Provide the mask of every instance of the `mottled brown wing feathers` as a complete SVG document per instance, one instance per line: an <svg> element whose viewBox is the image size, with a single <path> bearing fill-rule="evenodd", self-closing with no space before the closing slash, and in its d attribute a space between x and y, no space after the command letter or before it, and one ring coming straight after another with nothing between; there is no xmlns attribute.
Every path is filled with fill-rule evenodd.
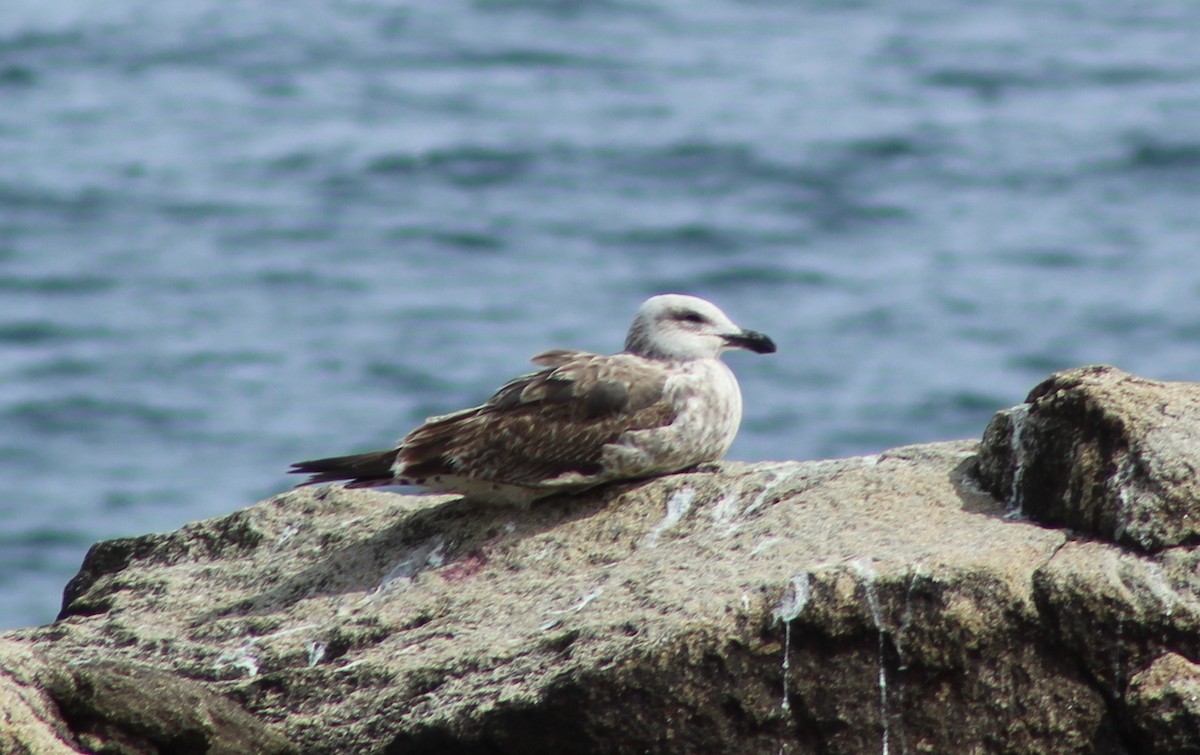
<svg viewBox="0 0 1200 755"><path fill-rule="evenodd" d="M406 477L428 478L440 475L465 474L516 484L532 484L570 472L591 476L601 472L602 446L618 439L623 432L666 425L673 421L677 410L662 398L667 374L660 364L631 355L599 356L583 352L553 351L540 354L532 361L546 368L518 377L501 387L488 402L479 407L431 419L404 438L399 453Z"/></svg>

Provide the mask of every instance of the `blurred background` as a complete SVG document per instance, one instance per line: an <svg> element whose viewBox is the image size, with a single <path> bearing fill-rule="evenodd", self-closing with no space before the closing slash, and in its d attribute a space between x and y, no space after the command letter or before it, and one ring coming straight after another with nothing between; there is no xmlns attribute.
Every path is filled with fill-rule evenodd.
<svg viewBox="0 0 1200 755"><path fill-rule="evenodd" d="M172 4L145 0L7 0L0 18L0 628L47 622L56 614L62 588L95 540L164 530L238 509L287 488L290 461L386 446L428 415L478 403L546 347L618 351L635 307L651 293L682 290L713 299L743 326L768 332L780 345L775 356L729 355L746 394L746 417L732 459L804 459L873 453L898 444L979 436L994 411L1016 403L1051 370L1103 361L1160 380L1200 376L1200 4L1136 0L440 0L436 2L208 0Z"/></svg>

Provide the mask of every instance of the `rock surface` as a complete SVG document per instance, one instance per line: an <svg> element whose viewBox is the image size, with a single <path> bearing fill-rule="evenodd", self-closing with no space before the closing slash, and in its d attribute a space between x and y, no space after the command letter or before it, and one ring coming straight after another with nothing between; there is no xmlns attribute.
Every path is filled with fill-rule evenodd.
<svg viewBox="0 0 1200 755"><path fill-rule="evenodd" d="M1150 552L1177 545L1200 542L1200 475L1200 383L1156 383L1107 366L1092 366L1057 373L1032 390L1024 404L997 415L985 433L980 456L980 474L984 487L1034 520L1064 526Z"/></svg>
<svg viewBox="0 0 1200 755"><path fill-rule="evenodd" d="M66 590L63 613L55 624L7 632L0 643L0 752L607 753L1068 753L1186 752L1200 750L1200 552L1186 543L1148 553L1013 517L1006 501L979 486L1005 489L996 419L983 446L967 441L900 448L878 456L803 463L728 464L517 509L455 499L339 489L301 489L176 532L98 543ZM1158 444L1132 434L1140 469L1156 470ZM1143 392L1146 411L1174 405L1175 386ZM1067 427L1081 439L1089 427Z"/></svg>

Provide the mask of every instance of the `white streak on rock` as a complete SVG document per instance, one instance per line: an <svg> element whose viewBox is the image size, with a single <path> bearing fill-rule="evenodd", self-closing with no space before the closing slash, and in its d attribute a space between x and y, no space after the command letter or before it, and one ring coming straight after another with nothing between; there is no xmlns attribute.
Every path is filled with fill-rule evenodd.
<svg viewBox="0 0 1200 755"><path fill-rule="evenodd" d="M1126 454L1118 466L1117 473L1108 480L1109 488L1115 492L1117 500L1117 510L1114 537L1118 539L1128 536L1145 549L1151 550L1155 539L1147 529L1152 529L1141 515L1140 495L1134 484L1138 476L1138 464L1132 455Z"/></svg>
<svg viewBox="0 0 1200 755"><path fill-rule="evenodd" d="M782 664L783 676L783 692L781 704L782 709L786 710L790 709L790 702L788 697L790 668L790 639L792 622L799 616L811 598L811 586L809 573L801 573L792 577L779 605L774 613L776 620L784 622L785 630L784 656Z"/></svg>
<svg viewBox="0 0 1200 755"><path fill-rule="evenodd" d="M880 692L880 708L882 729L881 755L889 755L890 731L887 671L885 661L885 629L882 622L878 593L876 573L871 563L866 558L858 558L851 562L852 567L863 583L867 606L878 635L878 684Z"/></svg>
<svg viewBox="0 0 1200 755"><path fill-rule="evenodd" d="M765 552L780 542L781 542L782 538L769 536L763 539L754 546L750 552L750 557L755 557Z"/></svg>
<svg viewBox="0 0 1200 755"><path fill-rule="evenodd" d="M916 563L910 576L908 588L906 592L905 605L900 625L893 637L893 641L900 663L899 670L905 670L907 666L907 660L903 648L904 636L910 627L912 620L912 597L919 580L929 577L921 564Z"/></svg>
<svg viewBox="0 0 1200 755"><path fill-rule="evenodd" d="M725 527L720 533L720 537L729 537L741 528L745 520L763 507L768 497L783 484L791 480L801 470L785 471L796 466L792 463L780 463L772 465L764 465L771 476L749 504L741 508L741 495L744 488L742 484L718 501L710 515L715 525Z"/></svg>
<svg viewBox="0 0 1200 755"><path fill-rule="evenodd" d="M439 535L424 542L410 549L389 570L370 594L373 597L392 588L398 580L407 585L422 571L428 568L437 568L445 563L444 538Z"/></svg>
<svg viewBox="0 0 1200 755"><path fill-rule="evenodd" d="M663 534L681 521L691 509L696 490L690 487L685 487L675 492L668 500L666 513L664 517L645 537L642 542L642 546L651 548L657 545Z"/></svg>
<svg viewBox="0 0 1200 755"><path fill-rule="evenodd" d="M604 592L604 588L601 586L592 590L581 598L579 602L575 605L565 609L555 610L549 611L550 614L554 614L577 613L581 611L589 604Z"/></svg>
<svg viewBox="0 0 1200 755"><path fill-rule="evenodd" d="M785 474L783 470L791 465L778 465L772 473L772 477L749 505L745 507L741 513L741 518L746 518L750 516L760 509L764 504L769 495L784 483L791 479L799 470L795 470L789 473Z"/></svg>
<svg viewBox="0 0 1200 755"><path fill-rule="evenodd" d="M308 644L308 663L309 667L314 667L320 663L324 658L326 650L326 642L315 641Z"/></svg>
<svg viewBox="0 0 1200 755"><path fill-rule="evenodd" d="M1141 560L1138 564L1142 573L1139 580L1159 603L1165 616L1170 617L1184 601L1182 596L1169 582L1160 564Z"/></svg>
<svg viewBox="0 0 1200 755"><path fill-rule="evenodd" d="M252 678L258 675L260 666L255 650L255 643L251 641L233 650L223 654L216 660L218 664L244 670L247 676Z"/></svg>
<svg viewBox="0 0 1200 755"><path fill-rule="evenodd" d="M719 499L710 512L710 517L717 526L727 526L731 524L740 510L740 499L742 488L740 484Z"/></svg>
<svg viewBox="0 0 1200 755"><path fill-rule="evenodd" d="M1021 403L1009 409L1009 420L1011 424L1010 445L1014 466L1012 482L1007 508L1006 518L1017 519L1024 517L1023 507L1024 499L1022 488L1027 458L1027 450L1024 444L1024 433L1028 423L1029 411L1032 406L1028 403Z"/></svg>
<svg viewBox="0 0 1200 755"><path fill-rule="evenodd" d="M255 642L263 642L269 640L309 631L317 627L319 625L312 623L302 625L279 630L256 638Z"/></svg>
<svg viewBox="0 0 1200 755"><path fill-rule="evenodd" d="M277 537L275 541L275 546L278 547L286 544L301 530L295 524L288 524Z"/></svg>
<svg viewBox="0 0 1200 755"><path fill-rule="evenodd" d="M789 582L789 588L785 592L774 613L776 621L790 622L797 619L811 598L811 581L808 573L801 573L792 577Z"/></svg>

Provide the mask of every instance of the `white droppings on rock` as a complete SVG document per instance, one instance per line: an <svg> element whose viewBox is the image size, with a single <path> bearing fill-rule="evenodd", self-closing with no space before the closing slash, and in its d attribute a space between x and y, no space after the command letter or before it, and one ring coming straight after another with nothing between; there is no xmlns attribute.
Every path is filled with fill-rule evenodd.
<svg viewBox="0 0 1200 755"><path fill-rule="evenodd" d="M762 554L782 541L782 538L770 536L759 541L751 550L749 555L753 558Z"/></svg>
<svg viewBox="0 0 1200 755"><path fill-rule="evenodd" d="M307 632L317 627L317 624L309 623L298 626L285 628L256 638L254 642L259 643L296 634Z"/></svg>
<svg viewBox="0 0 1200 755"><path fill-rule="evenodd" d="M901 619L900 625L893 637L893 641L900 663L899 670L907 670L907 661L904 649L904 636L911 626L912 620L912 599L914 590L920 580L927 579L929 576L919 559L914 565L910 574L908 587L906 591L904 610Z"/></svg>
<svg viewBox="0 0 1200 755"><path fill-rule="evenodd" d="M800 614L808 603L811 597L811 583L809 574L803 573L794 576L790 579L779 606L775 609L774 614L776 621L783 621L785 628L784 655L782 664L783 676L783 692L781 704L782 709L787 710L791 708L788 693L790 678L790 663L791 629L792 623Z"/></svg>
<svg viewBox="0 0 1200 755"><path fill-rule="evenodd" d="M591 602L600 596L605 591L601 585L586 594L573 606L563 609L549 611L550 614L555 614L578 613L588 606Z"/></svg>
<svg viewBox="0 0 1200 755"><path fill-rule="evenodd" d="M777 621L790 622L796 619L804 609L811 597L811 580L808 572L794 575L790 580L779 605L774 612Z"/></svg>
<svg viewBox="0 0 1200 755"><path fill-rule="evenodd" d="M275 541L275 546L278 547L286 545L295 535L299 533L300 528L293 524L287 524L279 534Z"/></svg>
<svg viewBox="0 0 1200 755"><path fill-rule="evenodd" d="M763 487L743 509L741 505L744 486L739 483L735 488L718 500L710 514L714 524L723 528L719 535L723 537L729 537L741 529L745 525L745 520L761 509L771 494L801 471L799 468L789 472L785 471L796 466L793 462L761 465L771 473Z"/></svg>
<svg viewBox="0 0 1200 755"><path fill-rule="evenodd" d="M680 522L690 510L696 492L694 488L686 487L675 491L667 501L667 510L665 515L659 523L647 533L642 542L643 547L651 548L657 545L663 534Z"/></svg>
<svg viewBox="0 0 1200 755"><path fill-rule="evenodd" d="M313 667L317 665L324 659L327 646L326 643L319 641L309 642L307 647L308 651L308 666Z"/></svg>
<svg viewBox="0 0 1200 755"><path fill-rule="evenodd" d="M217 660L218 665L243 670L250 679L257 676L260 668L259 661L255 651L255 643L251 641L219 656Z"/></svg>
<svg viewBox="0 0 1200 755"><path fill-rule="evenodd" d="M1021 403L1008 410L1009 420L1011 424L1010 445L1013 462L1012 486L1008 496L1006 519L1019 519L1024 518L1024 496L1022 488L1027 459L1027 450L1024 443L1024 434L1028 421L1031 405L1027 403Z"/></svg>
<svg viewBox="0 0 1200 755"><path fill-rule="evenodd" d="M751 503L744 508L740 518L748 518L762 508L768 497L783 484L788 481L798 473L798 468L785 474L783 470L797 465L791 464L777 464L770 480L764 486Z"/></svg>
<svg viewBox="0 0 1200 755"><path fill-rule="evenodd" d="M881 755L889 755L890 741L890 729L887 670L885 660L885 628L882 621L878 594L877 575L872 564L865 558L860 557L849 562L857 576L862 580L867 606L878 635L878 683L880 698L880 714L882 730Z"/></svg>
<svg viewBox="0 0 1200 755"><path fill-rule="evenodd" d="M1159 601L1166 616L1172 616L1175 611L1183 602L1183 598L1169 583L1160 565L1156 563L1144 563L1145 582L1150 591Z"/></svg>
<svg viewBox="0 0 1200 755"><path fill-rule="evenodd" d="M709 513L710 518L716 526L727 527L733 522L740 510L740 502L742 487L739 483L718 500Z"/></svg>
<svg viewBox="0 0 1200 755"><path fill-rule="evenodd" d="M1108 483L1116 498L1116 519L1113 536L1118 540L1126 537L1130 538L1144 549L1152 551L1155 540L1146 519L1153 520L1153 517L1146 517L1141 510L1140 494L1135 485L1138 476L1138 463L1132 454L1126 454L1119 463L1116 474L1109 478Z"/></svg>
<svg viewBox="0 0 1200 755"><path fill-rule="evenodd" d="M430 568L436 568L445 564L444 537L438 535L410 549L389 570L374 589L368 595L369 600L393 588L396 583L410 584L420 572Z"/></svg>
<svg viewBox="0 0 1200 755"><path fill-rule="evenodd" d="M445 555L444 544L439 537L438 542L431 552L427 556L425 560L425 567L430 568L438 568L446 564Z"/></svg>

